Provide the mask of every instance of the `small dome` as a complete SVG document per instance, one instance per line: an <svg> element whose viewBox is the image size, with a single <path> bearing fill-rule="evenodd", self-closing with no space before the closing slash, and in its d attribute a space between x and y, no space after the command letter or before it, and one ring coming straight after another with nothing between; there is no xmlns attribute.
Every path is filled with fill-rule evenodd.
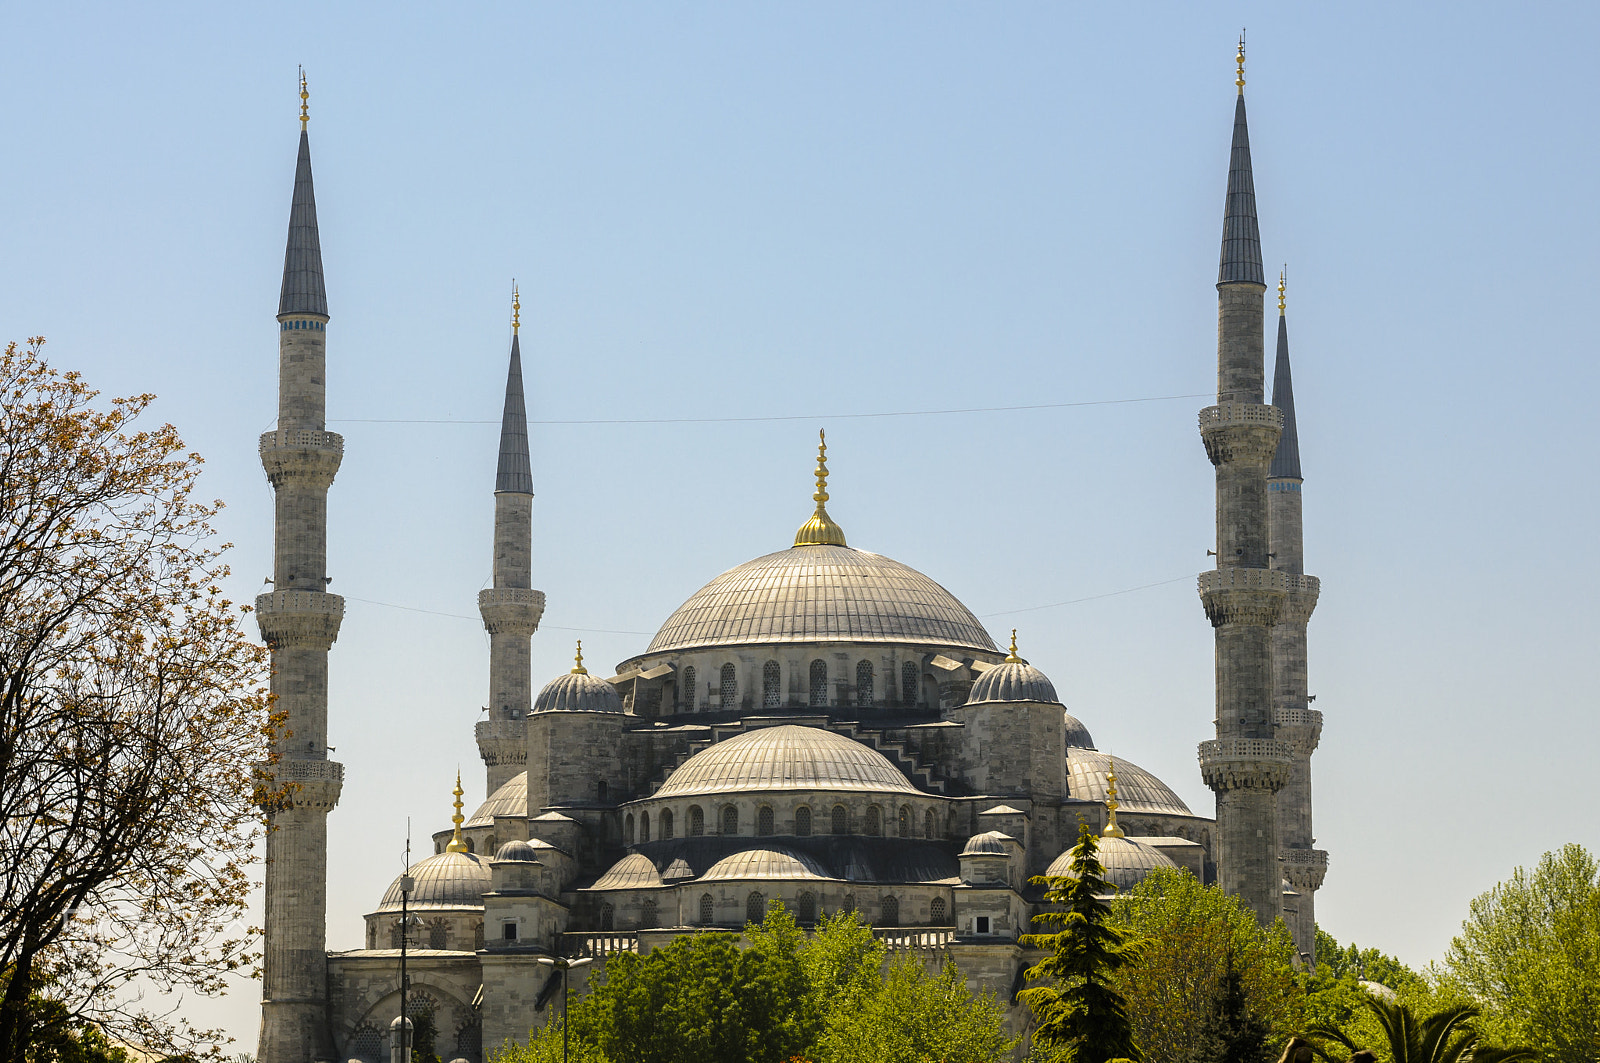
<svg viewBox="0 0 1600 1063"><path fill-rule="evenodd" d="M494 816L514 816L522 818L527 816L527 774L525 770L500 786L474 813L464 826L468 828L492 826Z"/></svg>
<svg viewBox="0 0 1600 1063"><path fill-rule="evenodd" d="M699 881L770 879L788 880L797 879L824 879L832 877L810 857L792 851L772 848L748 850L728 856L713 865Z"/></svg>
<svg viewBox="0 0 1600 1063"><path fill-rule="evenodd" d="M673 860L661 876L664 882L673 882L694 878L694 872L685 859L680 857Z"/></svg>
<svg viewBox="0 0 1600 1063"><path fill-rule="evenodd" d="M793 725L783 725L749 731L717 743L691 757L671 774L654 796L660 798L737 792L781 790L814 790L917 793L916 789L883 755L861 743L822 728Z"/></svg>
<svg viewBox="0 0 1600 1063"><path fill-rule="evenodd" d="M610 868L590 888L596 890L610 890L648 888L662 885L662 881L652 861L638 852L624 857Z"/></svg>
<svg viewBox="0 0 1600 1063"><path fill-rule="evenodd" d="M960 855L964 857L984 855L1010 856L1010 852L1005 843L1015 841L1012 837L999 831L990 831L970 837Z"/></svg>
<svg viewBox="0 0 1600 1063"><path fill-rule="evenodd" d="M616 690L609 682L584 672L573 671L559 676L546 685L539 693L534 705L533 712L556 711L592 711L621 713L623 709L621 699ZM527 784L524 778L524 793Z"/></svg>
<svg viewBox="0 0 1600 1063"><path fill-rule="evenodd" d="M533 846L525 840L512 840L500 845L493 858L494 862L537 862L537 855Z"/></svg>
<svg viewBox="0 0 1600 1063"><path fill-rule="evenodd" d="M1022 661L1009 661L988 669L981 674L973 684L966 704L993 702L1042 702L1060 704L1059 699L1051 681L1038 669Z"/></svg>
<svg viewBox="0 0 1600 1063"><path fill-rule="evenodd" d="M1122 813L1151 813L1192 817L1194 813L1166 784L1149 772L1120 757L1115 760L1120 808ZM1111 757L1097 750L1070 746L1067 751L1067 783L1070 796L1075 799L1104 803L1107 797L1106 777L1111 768Z"/></svg>
<svg viewBox="0 0 1600 1063"><path fill-rule="evenodd" d="M1104 879L1119 890L1129 890L1156 868L1177 868L1176 864L1162 852L1154 847L1126 837L1101 837L1098 846L1098 858L1105 869ZM1058 857L1045 871L1045 875L1071 877L1071 850Z"/></svg>
<svg viewBox="0 0 1600 1063"><path fill-rule="evenodd" d="M410 910L425 908L482 908L482 895L491 888L490 873L487 862L477 855L461 852L445 852L427 858L412 866L408 872L416 881L408 902ZM402 903L401 876L394 881L384 895L378 911L400 910Z"/></svg>
<svg viewBox="0 0 1600 1063"><path fill-rule="evenodd" d="M1064 713L1065 725L1065 746L1074 747L1095 748L1095 742L1084 724L1075 717L1069 713Z"/></svg>

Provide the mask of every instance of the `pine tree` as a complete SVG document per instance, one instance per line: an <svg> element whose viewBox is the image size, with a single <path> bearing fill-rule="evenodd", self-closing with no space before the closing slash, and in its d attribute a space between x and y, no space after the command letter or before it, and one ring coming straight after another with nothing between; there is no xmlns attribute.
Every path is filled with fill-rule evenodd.
<svg viewBox="0 0 1600 1063"><path fill-rule="evenodd" d="M1056 933L1023 935L1022 945L1049 950L1050 955L1025 973L1028 980L1052 979L1051 984L1025 989L1017 996L1031 1008L1039 1022L1034 1042L1056 1049L1061 1063L1104 1063L1116 1059L1140 1060L1124 998L1110 984L1111 975L1134 959L1134 948L1108 921L1112 909L1101 898L1112 891L1097 856L1098 840L1086 825L1080 825L1079 840L1071 852L1071 876L1059 878L1036 877L1030 881L1047 887L1045 902L1066 907L1034 916L1034 922L1061 928Z"/></svg>
<svg viewBox="0 0 1600 1063"><path fill-rule="evenodd" d="M1267 1042L1271 1032L1269 1025L1250 1010L1242 974L1235 967L1230 952L1224 978L1208 1012L1195 1032L1193 1046L1184 1058L1184 1063L1265 1063L1269 1058Z"/></svg>

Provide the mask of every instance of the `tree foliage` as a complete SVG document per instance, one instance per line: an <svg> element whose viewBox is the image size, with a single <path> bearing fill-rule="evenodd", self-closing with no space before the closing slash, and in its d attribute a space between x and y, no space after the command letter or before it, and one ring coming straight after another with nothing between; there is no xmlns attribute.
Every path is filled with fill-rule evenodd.
<svg viewBox="0 0 1600 1063"><path fill-rule="evenodd" d="M20 1058L25 1044L88 1021L128 1041L175 1053L218 1035L189 1029L143 1006L127 984L138 978L160 990L223 991L226 973L251 963L250 934L238 926L250 884L246 872L258 830L247 764L265 758L269 725L264 652L243 632L242 611L224 598L218 585L227 573L209 521L220 506L193 498L201 458L186 451L173 426L133 428L154 396L115 399L103 405L77 374L54 371L35 340L0 355L0 971L7 975L0 999L0 1058ZM44 1011L29 1004L36 996L52 1002Z"/></svg>
<svg viewBox="0 0 1600 1063"><path fill-rule="evenodd" d="M1427 1015L1419 1015L1408 1005L1369 996L1365 1003L1377 1019L1382 1037L1360 1042L1341 1029L1319 1028L1307 1032L1312 1039L1332 1042L1352 1052L1381 1050L1391 1063L1520 1063L1540 1058L1534 1050L1522 1047L1506 1048L1491 1045L1482 1038L1474 1023L1479 1013L1475 1006L1463 1004L1451 1005Z"/></svg>
<svg viewBox="0 0 1600 1063"><path fill-rule="evenodd" d="M1221 984L1217 988L1209 1009L1200 1018L1187 1053L1177 1058L1186 1063L1264 1063L1270 1056L1268 1041L1273 1031L1257 1009L1253 1008L1244 987L1244 978L1229 956Z"/></svg>
<svg viewBox="0 0 1600 1063"><path fill-rule="evenodd" d="M1600 1057L1600 875L1594 856L1578 844L1570 844L1556 852L1546 853L1532 871L1517 867L1511 878L1476 898L1439 971L1441 989L1477 1003L1483 1010L1482 1028L1498 1040L1532 1045L1551 1063L1590 1063Z"/></svg>
<svg viewBox="0 0 1600 1063"><path fill-rule="evenodd" d="M1064 906L1035 915L1034 922L1061 928L1054 933L1022 935L1022 945L1049 951L1047 957L1026 971L1028 981L1049 979L1050 983L1023 990L1018 996L1039 1019L1034 1041L1053 1050L1064 1063L1104 1063L1112 1059L1143 1059L1136 1041L1125 994L1117 987L1117 976L1136 959L1136 949L1127 942L1130 935L1111 923L1111 908L1101 897L1114 891L1104 880L1104 868L1097 859L1098 840L1085 824L1080 824L1079 839L1070 854L1071 877L1036 877L1030 881L1047 887L1045 902Z"/></svg>

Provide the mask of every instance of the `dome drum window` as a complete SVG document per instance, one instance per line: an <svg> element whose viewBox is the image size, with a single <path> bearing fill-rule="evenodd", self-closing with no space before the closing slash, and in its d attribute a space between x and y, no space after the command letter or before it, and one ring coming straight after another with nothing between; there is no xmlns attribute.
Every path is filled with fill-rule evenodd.
<svg viewBox="0 0 1600 1063"><path fill-rule="evenodd" d="M746 909L746 921L752 923L760 923L764 920L766 912L766 902L764 896L759 892L752 892L747 896Z"/></svg>
<svg viewBox="0 0 1600 1063"><path fill-rule="evenodd" d="M682 675L680 698L683 711L692 712L697 708L696 668L691 665L684 668Z"/></svg>
<svg viewBox="0 0 1600 1063"><path fill-rule="evenodd" d="M803 837L810 836L812 832L812 819L811 810L806 806L801 806L795 810L795 835Z"/></svg>
<svg viewBox="0 0 1600 1063"><path fill-rule="evenodd" d="M797 899L797 920L804 925L814 924L817 920L817 902L815 894L808 891L801 893Z"/></svg>
<svg viewBox="0 0 1600 1063"><path fill-rule="evenodd" d="M720 705L723 709L736 708L738 703L738 695L737 672L734 664L729 663L722 666L720 674L720 684L719 689Z"/></svg>
<svg viewBox="0 0 1600 1063"><path fill-rule="evenodd" d="M715 910L714 899L711 894L707 893L701 896L698 907L698 921L700 925L710 925L714 923L714 914Z"/></svg>
<svg viewBox="0 0 1600 1063"><path fill-rule="evenodd" d="M640 822L640 842L650 842L650 816L647 810L641 813Z"/></svg>
<svg viewBox="0 0 1600 1063"><path fill-rule="evenodd" d="M721 814L721 835L737 835L739 831L739 813L736 806L728 805L723 808Z"/></svg>
<svg viewBox="0 0 1600 1063"><path fill-rule="evenodd" d="M848 811L844 805L835 805L831 813L831 833L837 835L844 835L848 833Z"/></svg>
<svg viewBox="0 0 1600 1063"><path fill-rule="evenodd" d="M878 806L872 805L866 809L864 833L870 836L882 836L882 813Z"/></svg>
<svg viewBox="0 0 1600 1063"><path fill-rule="evenodd" d="M774 834L774 811L770 805L762 805L757 812L757 834L761 836L768 836Z"/></svg>
<svg viewBox="0 0 1600 1063"><path fill-rule="evenodd" d="M704 835L704 811L699 805L692 805L688 811L688 837L699 837Z"/></svg>
<svg viewBox="0 0 1600 1063"><path fill-rule="evenodd" d="M809 672L809 703L812 708L825 707L829 704L828 689L828 671L826 662L820 659L811 661Z"/></svg>
<svg viewBox="0 0 1600 1063"><path fill-rule="evenodd" d="M860 706L869 706L873 704L874 698L874 670L871 661L863 659L856 665L856 704Z"/></svg>
<svg viewBox="0 0 1600 1063"><path fill-rule="evenodd" d="M767 661L763 668L763 708L776 708L782 706L781 669L779 662L775 661Z"/></svg>
<svg viewBox="0 0 1600 1063"><path fill-rule="evenodd" d="M659 831L661 840L670 840L674 838L674 818L671 809L662 809L659 815Z"/></svg>
<svg viewBox="0 0 1600 1063"><path fill-rule="evenodd" d="M911 817L911 810L909 806L902 805L899 810L897 820L897 828L898 836L902 838L908 838L912 836Z"/></svg>
<svg viewBox="0 0 1600 1063"><path fill-rule="evenodd" d="M917 703L920 683L920 666L914 662L906 662L902 665L901 674L901 698L903 705L912 706Z"/></svg>

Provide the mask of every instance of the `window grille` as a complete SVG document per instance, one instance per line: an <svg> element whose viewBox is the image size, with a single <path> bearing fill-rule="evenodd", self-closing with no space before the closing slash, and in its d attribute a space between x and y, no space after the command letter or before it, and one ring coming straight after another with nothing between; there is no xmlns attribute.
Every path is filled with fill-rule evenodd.
<svg viewBox="0 0 1600 1063"><path fill-rule="evenodd" d="M483 949L486 943L485 934L485 928L483 922L477 922L474 927L474 949L479 950Z"/></svg>
<svg viewBox="0 0 1600 1063"><path fill-rule="evenodd" d="M853 893L847 893L844 898L843 902L842 911L853 912L857 910L855 897Z"/></svg>
<svg viewBox="0 0 1600 1063"><path fill-rule="evenodd" d="M641 927L647 929L655 927L658 921L658 902L653 899L647 899L642 903Z"/></svg>
<svg viewBox="0 0 1600 1063"><path fill-rule="evenodd" d="M640 842L650 842L650 817L648 812L642 812L640 818Z"/></svg>
<svg viewBox="0 0 1600 1063"><path fill-rule="evenodd" d="M797 904L798 910L798 921L804 924L811 924L816 922L817 916L817 904L815 894L808 892L804 892L799 895Z"/></svg>
<svg viewBox="0 0 1600 1063"><path fill-rule="evenodd" d="M429 927L429 949L442 950L447 949L448 939L448 923L443 920L435 920Z"/></svg>
<svg viewBox="0 0 1600 1063"><path fill-rule="evenodd" d="M714 900L711 894L707 893L702 895L699 902L699 924L704 925L711 925L714 921Z"/></svg>
<svg viewBox="0 0 1600 1063"><path fill-rule="evenodd" d="M766 911L766 904L764 896L759 892L751 892L747 898L746 914L747 922L760 924L764 919Z"/></svg>
<svg viewBox="0 0 1600 1063"><path fill-rule="evenodd" d="M597 801L602 804L608 802L608 783L604 780L597 780L596 785Z"/></svg>
<svg viewBox="0 0 1600 1063"><path fill-rule="evenodd" d="M659 832L662 840L671 840L674 836L674 818L671 809L665 809L660 812L659 819Z"/></svg>
<svg viewBox="0 0 1600 1063"><path fill-rule="evenodd" d="M902 701L907 706L912 706L917 703L920 683L920 668L916 662L905 662L902 666L901 673Z"/></svg>
<svg viewBox="0 0 1600 1063"><path fill-rule="evenodd" d="M690 807L688 811L688 837L698 837L704 835L704 812L700 806L696 805Z"/></svg>
<svg viewBox="0 0 1600 1063"><path fill-rule="evenodd" d="M899 927L899 902L896 896L887 896L881 900L881 914L880 925L887 927Z"/></svg>
<svg viewBox="0 0 1600 1063"><path fill-rule="evenodd" d="M832 808L831 819L831 833L838 835L848 834L848 813L845 806L837 805Z"/></svg>
<svg viewBox="0 0 1600 1063"><path fill-rule="evenodd" d="M930 903L930 924L936 926L943 925L946 915L946 905L943 898L934 898Z"/></svg>
<svg viewBox="0 0 1600 1063"><path fill-rule="evenodd" d="M856 705L868 706L874 702L874 672L872 663L868 660L863 659L856 665Z"/></svg>
<svg viewBox="0 0 1600 1063"><path fill-rule="evenodd" d="M825 661L818 659L810 663L810 695L809 702L811 707L826 707L829 702L827 687L827 665Z"/></svg>
<svg viewBox="0 0 1600 1063"><path fill-rule="evenodd" d="M781 707L782 701L781 678L781 669L778 661L767 661L763 669L763 706L767 708Z"/></svg>
<svg viewBox="0 0 1600 1063"><path fill-rule="evenodd" d="M720 687L721 707L725 709L736 707L738 692L736 667L730 663L722 666L720 677Z"/></svg>
<svg viewBox="0 0 1600 1063"><path fill-rule="evenodd" d="M904 838L908 838L912 836L911 822L911 811L909 806L901 806L898 813L897 826L898 836Z"/></svg>
<svg viewBox="0 0 1600 1063"><path fill-rule="evenodd" d="M682 675L682 686L681 699L684 711L693 712L697 706L696 669L692 665L685 668Z"/></svg>
<svg viewBox="0 0 1600 1063"><path fill-rule="evenodd" d="M624 826L624 835L625 845L630 845L634 844L635 826L634 816L630 813L625 817Z"/></svg>
<svg viewBox="0 0 1600 1063"><path fill-rule="evenodd" d="M797 836L810 836L812 832L812 818L810 808L802 806L796 809L795 818L795 831Z"/></svg>
<svg viewBox="0 0 1600 1063"><path fill-rule="evenodd" d="M763 806L758 810L757 835L767 836L774 834L774 810L769 806Z"/></svg>
<svg viewBox="0 0 1600 1063"><path fill-rule="evenodd" d="M599 929L602 931L610 931L614 929L615 913L615 909L612 904L608 903L602 905L600 912L600 924Z"/></svg>
<svg viewBox="0 0 1600 1063"><path fill-rule="evenodd" d="M739 818L738 809L734 806L725 806L721 814L721 833L725 835L734 835L738 833L739 825Z"/></svg>
<svg viewBox="0 0 1600 1063"><path fill-rule="evenodd" d="M925 837L931 839L936 837L936 819L934 811L930 809L925 812L924 821L924 829Z"/></svg>
<svg viewBox="0 0 1600 1063"><path fill-rule="evenodd" d="M880 810L876 805L868 807L866 814L865 833L870 836L880 836L882 832L882 815Z"/></svg>

